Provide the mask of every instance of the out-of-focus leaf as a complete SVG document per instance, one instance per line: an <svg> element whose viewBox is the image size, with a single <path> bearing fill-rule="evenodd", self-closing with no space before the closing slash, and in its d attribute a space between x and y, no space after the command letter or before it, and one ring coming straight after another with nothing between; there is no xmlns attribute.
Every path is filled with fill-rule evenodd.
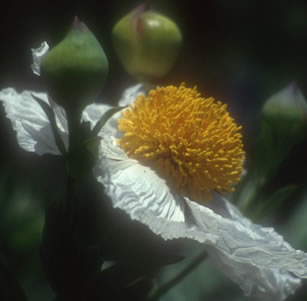
<svg viewBox="0 0 307 301"><path fill-rule="evenodd" d="M262 218L267 215L274 210L281 206L284 201L286 201L297 188L297 187L293 185L289 185L289 186L282 187L282 188L273 193L271 197L268 198L262 206L258 207L258 208L252 216L252 220L257 220Z"/></svg>
<svg viewBox="0 0 307 301"><path fill-rule="evenodd" d="M212 300L221 301L247 301L247 298L243 296L241 290L224 275L208 260L203 262L197 266L195 270L182 280L179 284L175 286L165 295L161 297L160 301L197 301L203 300L214 301ZM175 276L184 268L189 264L190 260L186 259L178 264L166 267L159 273L158 282L159 286L164 285L167 281Z"/></svg>

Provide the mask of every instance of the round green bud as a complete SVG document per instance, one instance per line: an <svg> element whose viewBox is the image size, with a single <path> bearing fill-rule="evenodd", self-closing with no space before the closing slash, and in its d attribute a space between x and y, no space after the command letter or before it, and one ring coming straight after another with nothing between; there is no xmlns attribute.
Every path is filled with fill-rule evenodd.
<svg viewBox="0 0 307 301"><path fill-rule="evenodd" d="M182 41L182 35L177 25L171 20L165 16L150 10L146 11L144 5L136 9L123 18L114 26L112 34L114 48L119 58L127 72L138 79L144 81L154 81L162 77L168 73L173 66L177 58Z"/></svg>
<svg viewBox="0 0 307 301"><path fill-rule="evenodd" d="M102 87L108 71L108 62L103 49L93 34L84 23L75 18L71 29L63 40L46 54L41 61L40 69L42 78L46 82L48 91L50 95L57 103L65 108L72 106L78 106L83 107L92 102L99 93Z"/></svg>
<svg viewBox="0 0 307 301"><path fill-rule="evenodd" d="M291 83L286 87L279 92L270 97L264 104L262 113L264 118L270 125L273 130L278 133L284 137L288 136L300 138L303 134L304 136L307 129L307 103L301 91L295 83Z"/></svg>

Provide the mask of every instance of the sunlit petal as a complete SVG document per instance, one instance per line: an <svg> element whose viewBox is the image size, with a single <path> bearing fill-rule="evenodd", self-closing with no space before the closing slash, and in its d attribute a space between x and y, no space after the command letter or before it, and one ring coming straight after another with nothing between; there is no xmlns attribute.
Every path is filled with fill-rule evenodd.
<svg viewBox="0 0 307 301"><path fill-rule="evenodd" d="M222 211L222 215L217 212L210 212L210 209L199 205L191 201L187 200L198 227L203 228L204 232L208 231L217 237L215 244L209 244L208 252L218 267L234 281L238 283L246 295L251 297L255 300L283 300L290 294L294 293L301 282L298 277L307 278L307 254L294 249L279 235L271 228L265 228L252 223L247 219L232 205L227 200L223 199L225 207ZM202 242L202 238L198 241Z"/></svg>
<svg viewBox="0 0 307 301"><path fill-rule="evenodd" d="M94 126L107 110L108 110L112 107L110 105L100 104L89 104L85 109L82 114L82 120L86 122L90 122L92 128Z"/></svg>
<svg viewBox="0 0 307 301"><path fill-rule="evenodd" d="M184 212L184 201L182 197L171 191L163 179L159 177L149 168L141 165L135 160L128 159L126 155L116 144L116 140L107 137L102 143L105 147L101 154L100 159L94 171L97 177L97 180L104 184L106 189L106 193L110 196L113 202L113 206L124 210L129 214L132 219L140 221L150 227L156 233L168 238L173 238L174 235L179 237L182 231L182 227L186 227ZM170 223L173 230L169 232Z"/></svg>
<svg viewBox="0 0 307 301"><path fill-rule="evenodd" d="M25 91L19 94L14 88L8 88L0 91L0 100L2 101L7 116L11 121L13 128L17 134L17 140L20 146L27 151L34 152L40 155L46 154L47 153L57 155L61 155L56 145L53 133L48 119L45 113L34 98L33 95L45 102L54 108L56 113L56 119L60 134L67 149L68 142L67 125L64 114L63 109L54 104L49 102L48 98L46 93L40 93L29 91Z"/></svg>
<svg viewBox="0 0 307 301"><path fill-rule="evenodd" d="M126 89L123 93L121 98L118 103L120 107L121 106L126 106L134 102L135 98L141 94L143 94L147 92L143 84L137 84L135 85L130 87Z"/></svg>
<svg viewBox="0 0 307 301"><path fill-rule="evenodd" d="M32 70L34 74L40 76L40 64L43 57L49 50L49 45L44 41L39 48L33 49L31 49L32 52L33 62L31 66Z"/></svg>

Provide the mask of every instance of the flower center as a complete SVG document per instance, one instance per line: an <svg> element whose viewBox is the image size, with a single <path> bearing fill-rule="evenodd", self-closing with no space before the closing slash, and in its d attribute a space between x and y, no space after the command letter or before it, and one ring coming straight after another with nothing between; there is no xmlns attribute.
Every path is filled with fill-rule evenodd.
<svg viewBox="0 0 307 301"><path fill-rule="evenodd" d="M126 152L129 157L137 160L142 164L150 167L166 180L171 187L176 189L193 200L201 202L211 199L213 191L223 192L234 191L233 185L239 181L242 170L242 166L245 154L243 149L241 129L230 116L226 109L226 105L211 98L201 98L196 88L191 89L182 84L178 87L170 86L158 88L150 91L148 97L142 95L137 98L134 104L122 113L122 117L118 121L118 129L123 132L123 136L118 141L121 148Z"/></svg>

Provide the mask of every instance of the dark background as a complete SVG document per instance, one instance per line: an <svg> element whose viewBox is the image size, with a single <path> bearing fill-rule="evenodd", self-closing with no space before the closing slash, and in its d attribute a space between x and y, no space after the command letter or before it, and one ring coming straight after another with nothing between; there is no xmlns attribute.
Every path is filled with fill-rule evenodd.
<svg viewBox="0 0 307 301"><path fill-rule="evenodd" d="M235 117L244 127L247 148L254 139L254 122L258 119L261 106L266 99L292 81L296 81L306 96L307 94L307 5L306 1L256 0L236 0L194 1L158 0L153 2L153 8L169 16L180 26L184 39L183 47L175 67L161 82L161 84L177 84L183 81L189 86L197 85L204 96L212 96L229 104L230 110ZM109 60L110 70L104 89L101 94L101 101L115 104L126 87L135 83L134 79L125 73L112 48L111 39L112 28L117 21L140 3L139 1L49 1L9 1L5 0L1 2L0 35L1 40L0 55L0 89L11 86L21 91L25 89L42 90L38 77L33 75L30 67L32 60L30 48L37 48L44 39L52 46L59 42L65 35L75 15L87 24L101 43ZM54 181L48 170L57 166L58 160L50 157L40 158L19 149L15 135L0 106L0 162L1 166L0 181L5 187L3 194L9 201L16 188L30 183L31 187L38 183ZM11 229L9 225L0 226L0 245L3 257L10 265L12 270L32 293L32 297L43 296L45 291L36 280L27 280L27 271L34 266L34 272L41 273L38 262L39 256L37 249L31 256L32 245L39 246L40 231L30 231L32 243L19 246L17 237L13 244L8 237L19 229L16 225ZM299 174L307 174L292 164L300 161L307 149L306 146L295 152L296 159L284 167L284 174L290 168ZM41 205L31 204L29 211L34 216L39 212ZM37 192L32 187L29 192L31 199ZM288 204L289 213L296 204ZM37 290L30 289L33 284ZM300 166L306 166L306 160ZM28 259L28 267L24 264ZM286 213L280 212L281 217Z"/></svg>

